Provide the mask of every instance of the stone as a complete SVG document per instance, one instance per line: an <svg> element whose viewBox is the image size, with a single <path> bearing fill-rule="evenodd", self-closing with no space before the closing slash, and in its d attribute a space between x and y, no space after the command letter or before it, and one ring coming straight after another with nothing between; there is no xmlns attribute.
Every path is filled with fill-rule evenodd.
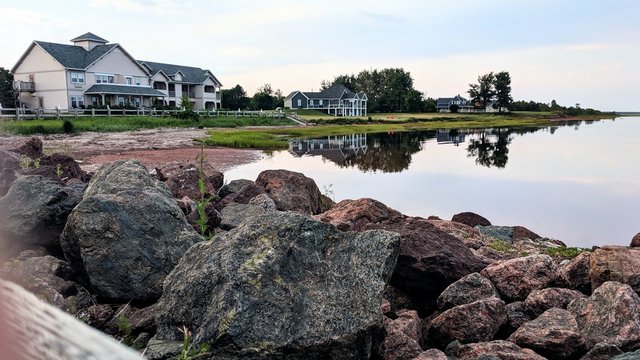
<svg viewBox="0 0 640 360"><path fill-rule="evenodd" d="M612 360L635 360L640 359L640 350L637 350L637 351L625 353L614 357Z"/></svg>
<svg viewBox="0 0 640 360"><path fill-rule="evenodd" d="M589 275L591 252L583 252L578 255L565 264L560 265L556 271L556 277L555 282L560 286L576 290L588 295L592 293L591 282Z"/></svg>
<svg viewBox="0 0 640 360"><path fill-rule="evenodd" d="M579 359L582 360L608 360L613 358L624 353L616 346L612 344L604 343L598 343L587 352L584 356Z"/></svg>
<svg viewBox="0 0 640 360"><path fill-rule="evenodd" d="M465 224L453 221L439 220L428 220L441 230L446 232L456 237L472 249L478 249L491 243L494 239L481 233L476 229Z"/></svg>
<svg viewBox="0 0 640 360"><path fill-rule="evenodd" d="M566 309L569 303L576 299L585 298L587 296L578 291L569 289L552 287L538 290L533 290L525 300L525 305L527 313L534 319L546 311L552 308Z"/></svg>
<svg viewBox="0 0 640 360"><path fill-rule="evenodd" d="M399 235L383 231L341 232L330 225L293 212L277 212L248 219L236 228L207 242L198 243L187 252L165 281L163 294L158 303L157 315L158 331L156 336L159 340L180 341L183 335L177 329L185 326L193 332L194 345L209 344L212 358L260 358L304 357L309 359L340 358L365 359L371 355L373 336L382 326L383 318L380 309L382 292L394 269L399 250Z"/></svg>
<svg viewBox="0 0 640 360"><path fill-rule="evenodd" d="M429 349L419 354L414 360L448 360L448 358L445 353L437 349Z"/></svg>
<svg viewBox="0 0 640 360"><path fill-rule="evenodd" d="M528 348L545 357L551 357L555 359L572 359L577 358L584 354L587 350L585 341L581 334L574 316L571 312L557 308L553 308L548 310L534 320L524 324L513 333L508 339L521 347Z"/></svg>
<svg viewBox="0 0 640 360"><path fill-rule="evenodd" d="M387 285L383 293L383 299L388 302L388 312L384 315L394 319L398 316L395 314L404 309L409 309L416 308L416 305L412 301L411 297L402 291L397 289L390 285Z"/></svg>
<svg viewBox="0 0 640 360"><path fill-rule="evenodd" d="M532 350L524 348L524 349L509 341L499 340L475 343L462 345L456 341L447 347L446 354L454 357L460 360L491 360L495 359L506 360L545 360L547 359L537 354Z"/></svg>
<svg viewBox="0 0 640 360"><path fill-rule="evenodd" d="M227 206L231 204L248 204L253 198L265 193L264 189L253 184L248 184L241 189L236 192L230 194L221 199L215 203L216 209L220 210Z"/></svg>
<svg viewBox="0 0 640 360"><path fill-rule="evenodd" d="M152 305L141 309L135 307L128 303L122 305L115 311L113 316L105 325L105 332L112 335L131 336L136 336L141 333L155 333L157 328L155 322L156 310L156 306Z"/></svg>
<svg viewBox="0 0 640 360"><path fill-rule="evenodd" d="M147 342L144 354L147 360L162 360L177 359L181 353L183 348L183 341L173 341L161 340L154 337Z"/></svg>
<svg viewBox="0 0 640 360"><path fill-rule="evenodd" d="M525 257L517 258L494 263L488 266L479 273L489 279L495 286L503 299L509 302L521 300L525 300L532 290L541 289L547 287L554 280L555 270L553 260L548 255L533 255Z"/></svg>
<svg viewBox="0 0 640 360"><path fill-rule="evenodd" d="M472 303L457 306L446 311L434 318L429 325L428 334L428 339L442 347L444 347L452 341L457 340L463 343L471 343L492 340L502 325L507 322L507 318L505 304L502 300L496 299L485 299L476 301Z"/></svg>
<svg viewBox="0 0 640 360"><path fill-rule="evenodd" d="M38 244L48 246L59 246L59 237L72 210L82 199L83 186L65 187L56 182L41 176L25 176L18 179L14 182L6 196L0 199L0 208L12 210L0 212L0 234L7 241L18 242L29 245Z"/></svg>
<svg viewBox="0 0 640 360"><path fill-rule="evenodd" d="M385 360L412 360L419 355L422 351L421 345L422 341L422 329L421 321L416 311L410 310L403 310L398 313L397 320L385 319L384 326L386 334L383 344L384 350L382 355Z"/></svg>
<svg viewBox="0 0 640 360"><path fill-rule="evenodd" d="M469 248L456 238L440 230L425 219L417 218L407 218L388 221L378 224L369 224L366 229L381 229L395 232L401 235L400 255L391 282L393 286L422 301L435 305L438 296L447 286L466 275L480 270L486 265L475 257Z"/></svg>
<svg viewBox="0 0 640 360"><path fill-rule="evenodd" d="M474 227L481 233L492 238L503 241L507 243L511 244L512 242L513 227L509 226L487 226L479 225Z"/></svg>
<svg viewBox="0 0 640 360"><path fill-rule="evenodd" d="M0 197L4 196L7 192L12 184L17 178L16 174L16 170L20 170L20 158L17 154L1 149L0 150Z"/></svg>
<svg viewBox="0 0 640 360"><path fill-rule="evenodd" d="M453 215L451 221L452 221L464 224L468 226L473 227L480 225L481 226L490 226L491 222L482 216L472 212L463 212Z"/></svg>
<svg viewBox="0 0 640 360"><path fill-rule="evenodd" d="M640 247L640 233L637 233L632 239L630 245L630 247Z"/></svg>
<svg viewBox="0 0 640 360"><path fill-rule="evenodd" d="M33 137L28 140L23 144L17 148L11 150L11 151L20 155L25 156L31 159L35 159L43 157L43 141L39 138Z"/></svg>
<svg viewBox="0 0 640 360"><path fill-rule="evenodd" d="M56 177L62 179L77 179L83 182L89 181L89 176L81 169L79 164L70 156L62 154L52 154L40 158L40 162L41 166L48 166L54 169Z"/></svg>
<svg viewBox="0 0 640 360"><path fill-rule="evenodd" d="M506 335L510 335L512 333L520 327L525 323L534 319L527 313L525 303L524 301L517 301L507 304L506 303L507 322L503 330Z"/></svg>
<svg viewBox="0 0 640 360"><path fill-rule="evenodd" d="M382 203L376 200L368 198L353 200L345 200L341 201L329 210L316 217L321 221L330 223L344 231L362 231L369 224L375 224L394 219L398 219L404 217L401 213L388 207ZM348 225L346 226L339 225L343 223Z"/></svg>
<svg viewBox="0 0 640 360"><path fill-rule="evenodd" d="M189 224L166 185L150 176L145 167L137 161L118 161L101 166L88 185L83 199L70 214L61 237L62 250L73 268L81 274L84 282L99 296L106 299L125 302L132 301L150 302L160 297L164 280L188 248L202 239Z"/></svg>
<svg viewBox="0 0 640 360"><path fill-rule="evenodd" d="M209 198L216 194L220 186L220 176L223 179L222 173L216 170L208 163L204 163L202 169L198 165L191 163L172 162L165 164L160 167L155 168L158 178L166 184L172 192L173 196L180 199L187 196L195 200L203 198ZM200 190L199 183L201 169L205 187L204 195Z"/></svg>
<svg viewBox="0 0 640 360"><path fill-rule="evenodd" d="M512 228L512 232L511 237L513 242L521 241L526 240L536 240L541 238L542 237L527 228L520 226L515 226Z"/></svg>
<svg viewBox="0 0 640 360"><path fill-rule="evenodd" d="M492 264L503 260L507 260L516 257L512 254L503 252L496 250L489 246L483 246L476 250L472 249L474 254L488 264Z"/></svg>
<svg viewBox="0 0 640 360"><path fill-rule="evenodd" d="M472 273L451 284L442 292L438 298L437 302L439 310L446 310L456 306L471 303L478 300L489 299L499 299L499 294L493 285L489 280L477 273Z"/></svg>
<svg viewBox="0 0 640 360"><path fill-rule="evenodd" d="M253 181L245 179L239 179L235 180L231 180L228 184L224 185L219 189L218 194L220 198L224 198L230 194L237 192L247 185L254 185Z"/></svg>
<svg viewBox="0 0 640 360"><path fill-rule="evenodd" d="M250 205L255 205L260 207L264 209L265 211L272 212L276 211L277 209L275 202L267 195L263 193L262 193L250 199L248 203Z"/></svg>
<svg viewBox="0 0 640 360"><path fill-rule="evenodd" d="M94 304L87 309L79 313L78 315L84 322L93 327L98 329L103 330L106 325L113 316L115 312L113 308L109 305L105 304Z"/></svg>
<svg viewBox="0 0 640 360"><path fill-rule="evenodd" d="M278 210L285 211L294 211L306 214L319 214L321 211L321 194L314 180L301 173L285 170L267 170L260 173L255 182L257 186L262 187L265 191L275 202Z"/></svg>
<svg viewBox="0 0 640 360"><path fill-rule="evenodd" d="M574 314L581 332L589 348L600 342L606 342L617 346L624 351L632 351L640 348L640 298L629 285L609 280L597 288L590 297L576 300L568 305L568 310Z"/></svg>
<svg viewBox="0 0 640 360"><path fill-rule="evenodd" d="M246 220L262 215L275 212L274 210L269 211L258 205L240 204L232 204L223 208L220 213L220 222L219 227L224 230L230 230L238 226Z"/></svg>
<svg viewBox="0 0 640 360"><path fill-rule="evenodd" d="M597 249L591 253L589 275L592 289L595 289L607 281L615 281L630 285L636 293L640 294L640 249L617 246L609 246Z"/></svg>

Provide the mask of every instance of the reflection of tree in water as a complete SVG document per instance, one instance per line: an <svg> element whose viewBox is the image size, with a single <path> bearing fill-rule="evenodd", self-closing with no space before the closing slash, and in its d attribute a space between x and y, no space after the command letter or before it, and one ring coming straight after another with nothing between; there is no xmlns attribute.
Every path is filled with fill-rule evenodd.
<svg viewBox="0 0 640 360"><path fill-rule="evenodd" d="M490 130L482 130L477 139L471 139L467 148L468 153L468 157L476 157L476 164L488 167L493 167L504 168L508 161L508 147L512 140L510 129L492 129Z"/></svg>
<svg viewBox="0 0 640 360"><path fill-rule="evenodd" d="M355 167L362 171L401 172L409 167L413 154L421 150L422 146L422 142L435 137L435 132L401 132L393 134L369 134L367 139L368 147L367 151L346 159L344 163L338 164L342 167Z"/></svg>

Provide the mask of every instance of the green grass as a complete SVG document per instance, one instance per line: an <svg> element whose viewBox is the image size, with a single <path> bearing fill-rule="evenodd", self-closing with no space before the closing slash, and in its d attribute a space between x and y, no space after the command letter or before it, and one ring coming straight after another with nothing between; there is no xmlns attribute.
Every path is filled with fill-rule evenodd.
<svg viewBox="0 0 640 360"><path fill-rule="evenodd" d="M511 252L514 248L509 243L503 240L495 240L490 243L487 246L495 250L500 252L507 253Z"/></svg>
<svg viewBox="0 0 640 360"><path fill-rule="evenodd" d="M545 249L546 254L553 257L558 257L566 259L571 259L577 256L581 253L591 251L591 250L587 248L571 247L553 247Z"/></svg>
<svg viewBox="0 0 640 360"><path fill-rule="evenodd" d="M73 125L73 129L76 133L89 131L98 132L117 132L159 128L190 128L194 127L215 128L228 128L246 126L273 126L292 125L292 122L286 119L278 119L267 117L203 117L197 121L185 120L168 117L129 116L127 117L93 117L67 118ZM64 133L63 125L64 119L49 119L47 120L14 120L0 121L0 132L19 135L48 134Z"/></svg>

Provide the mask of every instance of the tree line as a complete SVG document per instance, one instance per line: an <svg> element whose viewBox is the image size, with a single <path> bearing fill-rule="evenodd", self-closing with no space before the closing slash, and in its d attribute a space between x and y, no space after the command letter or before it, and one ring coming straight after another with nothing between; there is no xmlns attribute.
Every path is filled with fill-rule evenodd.
<svg viewBox="0 0 640 360"><path fill-rule="evenodd" d="M284 97L280 89L274 91L271 85L267 83L258 88L252 97L249 97L243 87L239 84L232 88L222 90L222 107L231 110L243 110L247 109L252 110L267 110L285 107L284 106Z"/></svg>

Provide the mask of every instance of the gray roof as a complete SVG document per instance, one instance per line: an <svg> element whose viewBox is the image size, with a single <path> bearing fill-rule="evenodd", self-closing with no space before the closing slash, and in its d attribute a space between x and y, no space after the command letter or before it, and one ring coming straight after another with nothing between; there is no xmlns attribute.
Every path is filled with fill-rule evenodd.
<svg viewBox="0 0 640 360"><path fill-rule="evenodd" d="M136 95L147 96L162 97L167 96L159 91L149 87L135 86L126 85L104 84L95 84L85 91L85 94L106 94L129 95Z"/></svg>
<svg viewBox="0 0 640 360"><path fill-rule="evenodd" d="M351 91L343 85L336 84L320 92L300 92L310 99L329 99L350 98L354 98L356 94ZM295 91L287 96L287 99L291 98L298 91ZM361 97L366 94L363 91L357 94ZM346 95L342 96L344 92Z"/></svg>
<svg viewBox="0 0 640 360"><path fill-rule="evenodd" d="M40 41L33 41L56 59L60 64L66 68L80 69L84 69L118 45L119 44L98 45L88 51L84 48L80 46L52 43Z"/></svg>
<svg viewBox="0 0 640 360"><path fill-rule="evenodd" d="M152 76L161 71L172 78L178 71L183 74L182 81L175 81L179 83L194 84L201 84L211 75L216 82L220 84L220 81L208 70L195 67L154 62L137 60L139 64L145 64L150 70Z"/></svg>
<svg viewBox="0 0 640 360"><path fill-rule="evenodd" d="M70 41L75 42L82 41L86 41L86 40L95 42L108 43L108 41L90 32L88 32L75 38L70 40Z"/></svg>

